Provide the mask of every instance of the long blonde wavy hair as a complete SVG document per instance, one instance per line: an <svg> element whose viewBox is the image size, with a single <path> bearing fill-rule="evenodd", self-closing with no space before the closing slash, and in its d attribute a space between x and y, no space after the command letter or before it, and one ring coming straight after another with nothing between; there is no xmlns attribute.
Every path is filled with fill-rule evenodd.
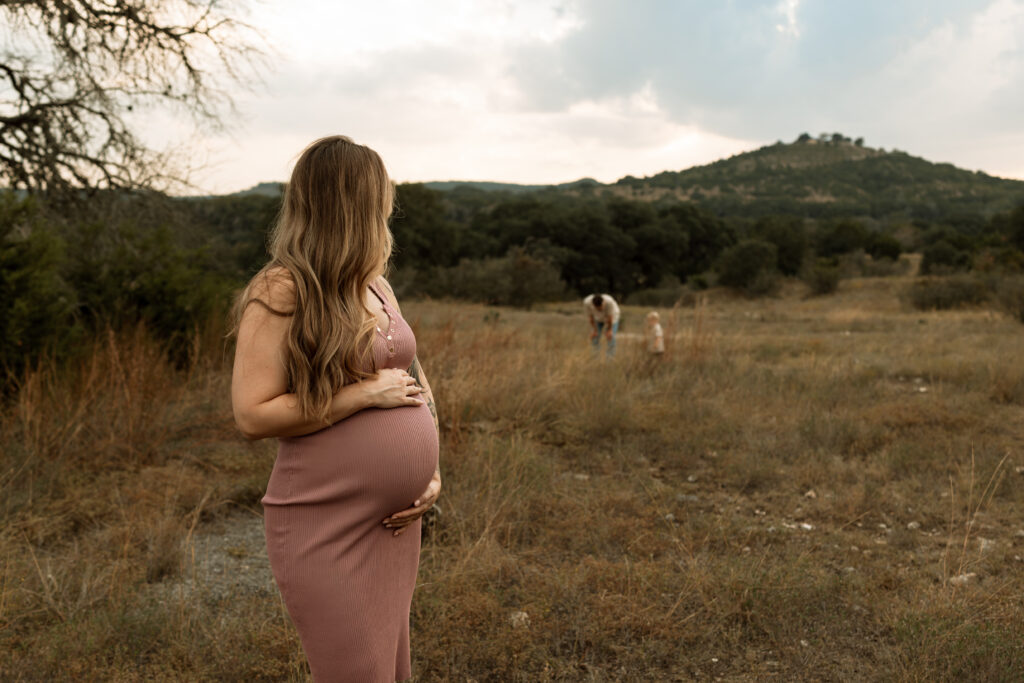
<svg viewBox="0 0 1024 683"><path fill-rule="evenodd" d="M284 354L289 390L295 393L304 417L316 417L327 424L332 397L342 386L371 376L373 367L372 344L377 319L364 300L369 283L384 272L394 244L388 223L394 204L394 190L379 154L343 136L331 136L314 141L301 153L285 189L281 211L268 239L270 259L236 301L235 314L236 329L248 304L258 303L277 315L291 316ZM267 286L284 268L294 286L294 310L279 311L252 293L261 278Z"/></svg>

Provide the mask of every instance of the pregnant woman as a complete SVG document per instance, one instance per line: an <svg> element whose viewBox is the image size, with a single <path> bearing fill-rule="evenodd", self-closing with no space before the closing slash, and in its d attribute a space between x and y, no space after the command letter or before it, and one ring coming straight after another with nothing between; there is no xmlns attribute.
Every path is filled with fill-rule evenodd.
<svg viewBox="0 0 1024 683"><path fill-rule="evenodd" d="M232 384L232 400L236 423L248 438L278 437L280 446L263 502L268 552L274 577L300 636L315 681L390 682L410 678L409 613L419 560L421 515L432 506L442 488L438 467L438 434L432 394L416 357L416 342L383 275L393 245L388 225L393 203L393 189L381 159L373 150L338 135L313 142L299 157L285 191L282 210L269 242L270 260L240 296L236 310L237 342Z"/></svg>

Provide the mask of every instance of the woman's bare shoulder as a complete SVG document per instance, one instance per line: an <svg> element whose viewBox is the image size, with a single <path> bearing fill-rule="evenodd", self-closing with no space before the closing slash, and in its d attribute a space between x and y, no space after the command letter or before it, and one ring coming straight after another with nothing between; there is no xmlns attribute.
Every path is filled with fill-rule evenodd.
<svg viewBox="0 0 1024 683"><path fill-rule="evenodd" d="M275 313L288 315L294 311L296 298L294 278L287 268L280 266L276 266L262 271L255 276L248 286L246 294L247 303L256 302Z"/></svg>

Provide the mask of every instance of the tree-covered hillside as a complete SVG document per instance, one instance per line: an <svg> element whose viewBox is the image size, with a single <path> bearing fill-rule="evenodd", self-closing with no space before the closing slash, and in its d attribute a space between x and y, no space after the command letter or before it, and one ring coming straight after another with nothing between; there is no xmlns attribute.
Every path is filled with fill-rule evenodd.
<svg viewBox="0 0 1024 683"><path fill-rule="evenodd" d="M862 146L838 134L828 139L806 137L791 144L778 143L709 164L680 171L666 171L647 178L624 177L612 186L614 190L636 199L657 200L669 199L694 201L720 215L762 216L777 213L799 214L809 217L869 216L878 219L896 215L934 221L951 215L970 214L988 217L1024 201L1024 181L1004 179L957 168L951 164L933 163L897 150L887 152Z"/></svg>

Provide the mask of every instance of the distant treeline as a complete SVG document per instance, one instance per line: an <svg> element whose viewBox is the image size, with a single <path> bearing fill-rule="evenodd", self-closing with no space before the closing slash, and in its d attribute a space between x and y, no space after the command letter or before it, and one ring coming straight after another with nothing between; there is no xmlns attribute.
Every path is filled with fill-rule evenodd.
<svg viewBox="0 0 1024 683"><path fill-rule="evenodd" d="M602 291L632 303L669 304L696 289L722 284L753 294L769 291L781 276L803 277L817 293L827 293L843 275L896 273L901 252L921 252L923 273L950 273L958 271L1018 272L1024 269L1024 206L988 217L981 213L957 213L933 220L920 218L876 220L868 216L812 218L799 214L717 215L698 203L668 199L654 202L581 189L502 194L463 187L441 193L418 184L398 185L398 205L392 226L396 241L392 279L404 296L448 297L519 306ZM87 211L60 214L31 197L0 195L0 366L11 379L42 354L67 355L83 335L142 322L184 356L189 336L208 320L225 316L231 295L266 261L266 235L279 209L280 198L256 194L198 199L175 199L159 196L96 196Z"/></svg>
<svg viewBox="0 0 1024 683"><path fill-rule="evenodd" d="M939 221L898 219L882 222L867 217L811 218L798 214L772 214L760 217L718 216L696 203L675 201L648 202L607 194L568 194L556 191L499 195L478 190L435 192L421 185L402 185L398 187L399 210L393 224L398 249L395 254L396 278L411 294L450 295L490 302L527 304L542 299L539 286L524 292L532 278L544 281L548 298L564 294L549 284L559 279L568 294L579 296L598 290L627 298L649 290L676 290L684 282L695 288L724 283L754 293L768 290L776 275L818 277L813 270L835 268L840 275L895 273L895 263L903 251L923 252L922 273L941 273L978 267L1019 270L1024 262L1024 208L987 218L977 214L956 214Z"/></svg>

